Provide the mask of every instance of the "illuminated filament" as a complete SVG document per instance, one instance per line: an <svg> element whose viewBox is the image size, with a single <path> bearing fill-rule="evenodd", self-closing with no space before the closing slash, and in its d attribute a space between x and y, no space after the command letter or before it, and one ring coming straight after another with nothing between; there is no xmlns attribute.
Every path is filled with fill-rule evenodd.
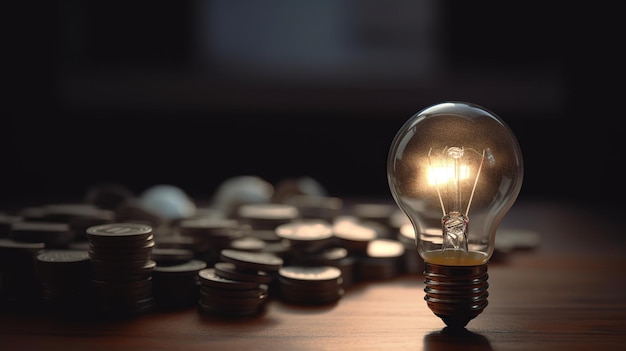
<svg viewBox="0 0 626 351"><path fill-rule="evenodd" d="M429 152L429 158L428 181L430 185L435 186L443 214L442 220L443 238L443 249L453 249L467 251L467 242L470 206L475 192L483 162L485 153L480 153L475 150L461 147L446 147L437 152L431 148Z"/></svg>

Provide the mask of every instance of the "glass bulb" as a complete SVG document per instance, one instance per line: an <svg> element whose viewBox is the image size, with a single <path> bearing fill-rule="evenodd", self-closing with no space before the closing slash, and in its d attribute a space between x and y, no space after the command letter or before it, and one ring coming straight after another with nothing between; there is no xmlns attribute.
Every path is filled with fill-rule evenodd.
<svg viewBox="0 0 626 351"><path fill-rule="evenodd" d="M430 308L450 326L464 326L487 306L486 265L493 253L497 228L504 216L514 203L520 191L523 177L523 160L518 142L511 130L500 118L490 111L475 104L463 102L444 102L426 108L409 118L396 134L390 147L387 164L388 181L393 198L412 223L416 234L416 247L425 264L426 300Z"/></svg>

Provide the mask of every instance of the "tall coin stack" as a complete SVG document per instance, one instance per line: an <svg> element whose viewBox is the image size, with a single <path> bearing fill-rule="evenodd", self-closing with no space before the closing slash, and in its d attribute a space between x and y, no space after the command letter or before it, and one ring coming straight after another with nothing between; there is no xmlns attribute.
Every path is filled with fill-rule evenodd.
<svg viewBox="0 0 626 351"><path fill-rule="evenodd" d="M144 224L122 222L124 223L111 223L89 227L86 232L89 243L89 255L92 267L92 286L96 299L95 311L105 317L120 317L136 315L152 310L155 304L152 292L152 273L157 263L151 258L152 250L155 244L151 226Z"/></svg>
<svg viewBox="0 0 626 351"><path fill-rule="evenodd" d="M58 315L81 316L89 310L88 306L90 287L90 259L87 251L77 250L55 249L47 249L41 251L36 257L36 266L43 296L48 311Z"/></svg>

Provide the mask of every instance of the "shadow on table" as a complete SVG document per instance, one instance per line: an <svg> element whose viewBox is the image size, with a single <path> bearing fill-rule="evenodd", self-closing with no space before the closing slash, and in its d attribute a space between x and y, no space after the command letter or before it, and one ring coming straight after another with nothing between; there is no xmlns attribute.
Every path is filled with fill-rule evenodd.
<svg viewBox="0 0 626 351"><path fill-rule="evenodd" d="M464 329L458 330L450 329L446 327L440 331L431 333L425 336L423 341L425 351L460 350L466 351L477 350L493 350L489 341L485 336Z"/></svg>

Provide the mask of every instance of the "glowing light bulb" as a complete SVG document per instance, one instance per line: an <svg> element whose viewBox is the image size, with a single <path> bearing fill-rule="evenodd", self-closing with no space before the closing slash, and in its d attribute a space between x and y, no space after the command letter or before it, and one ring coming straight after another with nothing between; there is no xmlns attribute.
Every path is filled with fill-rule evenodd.
<svg viewBox="0 0 626 351"><path fill-rule="evenodd" d="M388 183L394 199L400 208L409 218L415 230L416 247L425 264L425 299L432 312L443 320L448 327L464 328L468 322L482 312L488 303L487 263L493 254L497 227L516 200L521 188L523 176L523 159L517 139L510 129L498 116L481 106L464 102L445 102L425 108L408 119L395 135L389 151L387 166Z"/></svg>

